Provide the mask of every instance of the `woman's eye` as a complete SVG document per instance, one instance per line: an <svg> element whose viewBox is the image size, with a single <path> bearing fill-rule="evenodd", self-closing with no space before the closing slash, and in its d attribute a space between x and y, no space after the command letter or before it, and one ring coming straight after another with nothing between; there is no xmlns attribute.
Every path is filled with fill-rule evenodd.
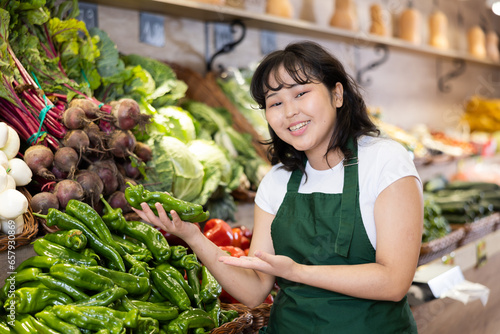
<svg viewBox="0 0 500 334"><path fill-rule="evenodd" d="M300 97L306 94L308 92L302 92L296 95L298 96L295 97Z"/></svg>
<svg viewBox="0 0 500 334"><path fill-rule="evenodd" d="M270 108L281 105L281 102L277 102L272 104L268 107Z"/></svg>

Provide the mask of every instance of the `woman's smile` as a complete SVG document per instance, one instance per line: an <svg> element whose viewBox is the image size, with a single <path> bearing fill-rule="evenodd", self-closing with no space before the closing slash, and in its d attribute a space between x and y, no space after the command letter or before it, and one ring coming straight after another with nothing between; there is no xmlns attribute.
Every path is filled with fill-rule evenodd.
<svg viewBox="0 0 500 334"><path fill-rule="evenodd" d="M295 135L299 135L302 134L307 126L311 121L303 121L305 122L300 122L292 124L289 128L288 128L291 133Z"/></svg>

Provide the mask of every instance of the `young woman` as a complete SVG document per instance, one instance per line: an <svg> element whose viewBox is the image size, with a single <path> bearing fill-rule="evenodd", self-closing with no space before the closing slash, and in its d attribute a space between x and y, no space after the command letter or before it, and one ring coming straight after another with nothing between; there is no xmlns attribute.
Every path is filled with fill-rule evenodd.
<svg viewBox="0 0 500 334"><path fill-rule="evenodd" d="M234 297L250 307L258 306L266 297L277 280L280 289L272 308L268 325L261 333L418 333L406 297L417 266L423 223L423 206L421 182L408 152L399 143L378 137L378 131L368 116L365 104L355 84L338 60L317 44L310 42L289 44L284 50L274 52L265 57L255 72L251 86L251 93L266 115L271 135L269 153L273 167L260 184L255 201L254 232L249 256L240 258L230 257L204 237L196 226L182 221L174 211L170 220L159 204L157 217L144 203L138 214L144 219L184 239L225 289Z"/></svg>

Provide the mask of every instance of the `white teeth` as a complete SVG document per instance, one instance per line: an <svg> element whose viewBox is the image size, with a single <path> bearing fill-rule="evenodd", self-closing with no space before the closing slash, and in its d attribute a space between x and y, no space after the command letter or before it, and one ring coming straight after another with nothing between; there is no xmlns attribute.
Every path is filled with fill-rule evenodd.
<svg viewBox="0 0 500 334"><path fill-rule="evenodd" d="M290 132L291 131L295 131L300 129L310 123L310 121L305 121L307 122L303 122L298 124L291 127L289 127Z"/></svg>

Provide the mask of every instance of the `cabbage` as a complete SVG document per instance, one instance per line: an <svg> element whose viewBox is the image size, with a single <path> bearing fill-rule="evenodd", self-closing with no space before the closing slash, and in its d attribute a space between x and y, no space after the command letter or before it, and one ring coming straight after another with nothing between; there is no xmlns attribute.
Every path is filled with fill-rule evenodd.
<svg viewBox="0 0 500 334"><path fill-rule="evenodd" d="M171 186L170 191L172 196L187 201L195 201L199 196L203 187L204 171L204 167L194 154L188 148L183 142L174 137L157 134L153 134L150 138L147 143L153 149L153 157L155 172L159 181L162 182L162 179L171 180Z"/></svg>
<svg viewBox="0 0 500 334"><path fill-rule="evenodd" d="M151 123L147 125L149 134L157 133L168 136L174 137L186 143L196 138L196 129L191 115L186 111L179 107L171 106L158 108L157 111L154 115Z"/></svg>

